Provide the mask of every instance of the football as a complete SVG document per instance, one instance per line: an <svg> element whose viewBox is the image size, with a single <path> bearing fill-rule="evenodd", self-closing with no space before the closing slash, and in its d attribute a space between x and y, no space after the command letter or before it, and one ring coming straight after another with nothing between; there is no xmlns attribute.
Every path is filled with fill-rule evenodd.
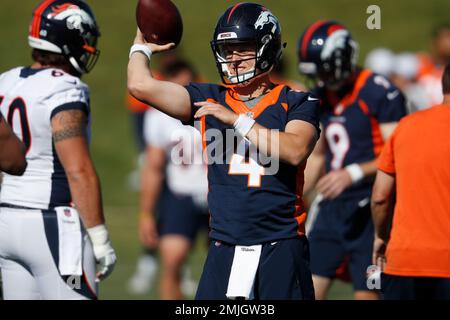
<svg viewBox="0 0 450 320"><path fill-rule="evenodd" d="M155 43L161 45L174 42L177 47L181 40L183 29L182 19L178 9L172 1L168 0L139 0L136 10L136 16L137 24L144 36L147 42Z"/></svg>

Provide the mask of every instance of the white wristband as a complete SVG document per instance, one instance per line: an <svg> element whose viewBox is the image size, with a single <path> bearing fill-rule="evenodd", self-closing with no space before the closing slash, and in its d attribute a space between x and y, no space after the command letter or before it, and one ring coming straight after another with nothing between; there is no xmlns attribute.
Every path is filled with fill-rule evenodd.
<svg viewBox="0 0 450 320"><path fill-rule="evenodd" d="M345 168L349 174L353 183L354 184L355 184L359 182L364 178L364 174L362 169L361 168L358 164L354 163L345 167Z"/></svg>
<svg viewBox="0 0 450 320"><path fill-rule="evenodd" d="M131 58L131 57L134 53L139 52L143 54L147 57L150 62L152 53L151 49L148 46L141 44L135 44L130 48L129 58Z"/></svg>
<svg viewBox="0 0 450 320"><path fill-rule="evenodd" d="M233 125L233 126L237 133L243 137L245 137L251 129L253 126L255 122L255 120L248 116L244 114L240 114L238 118Z"/></svg>
<svg viewBox="0 0 450 320"><path fill-rule="evenodd" d="M93 245L96 246L100 246L104 245L109 242L109 238L108 231L104 223L91 228L86 229L87 232L90 238Z"/></svg>

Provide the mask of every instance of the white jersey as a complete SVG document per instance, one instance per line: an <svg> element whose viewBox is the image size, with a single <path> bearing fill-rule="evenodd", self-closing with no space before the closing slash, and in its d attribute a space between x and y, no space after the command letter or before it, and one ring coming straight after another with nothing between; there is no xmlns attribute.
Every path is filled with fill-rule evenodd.
<svg viewBox="0 0 450 320"><path fill-rule="evenodd" d="M56 153L52 139L51 118L60 111L71 109L82 109L89 115L89 89L80 79L55 68L33 69L26 67L18 67L0 75L0 109L4 117L11 124L14 131L23 141L27 149L26 157L28 165L25 173L21 176L4 175L0 196L0 202L17 206L40 209L48 209L53 207L70 205L71 197L66 175Z"/></svg>
<svg viewBox="0 0 450 320"><path fill-rule="evenodd" d="M166 167L166 181L170 190L176 194L189 195L199 202L200 205L205 205L208 191L207 172L206 166L203 160L202 145L201 136L198 130L191 126L183 125L180 121L169 116L155 109L151 109L145 113L144 128L144 134L147 145L164 149L168 159Z"/></svg>

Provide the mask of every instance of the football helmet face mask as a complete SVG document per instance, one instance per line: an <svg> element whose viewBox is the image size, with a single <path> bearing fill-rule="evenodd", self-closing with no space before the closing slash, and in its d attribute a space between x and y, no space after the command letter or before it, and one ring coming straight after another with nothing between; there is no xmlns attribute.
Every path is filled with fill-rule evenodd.
<svg viewBox="0 0 450 320"><path fill-rule="evenodd" d="M30 47L46 51L61 54L66 57L76 71L82 74L90 72L97 62L100 52L97 48L97 41L100 35L99 29L94 15L91 9L84 1L78 0L46 0L37 6L33 12L33 18L30 26L30 30L28 39Z"/></svg>
<svg viewBox="0 0 450 320"><path fill-rule="evenodd" d="M254 79L270 71L280 58L282 54L281 28L277 18L267 9L259 4L249 3L240 3L227 9L223 15L218 20L211 43L212 50L215 58L218 70L224 84L229 85L245 85L249 83Z"/></svg>
<svg viewBox="0 0 450 320"><path fill-rule="evenodd" d="M298 46L299 72L312 78L320 84L332 90L338 90L352 75L356 71L359 49L359 45L353 40L349 31L342 25L333 21L317 21L305 30L300 38Z"/></svg>

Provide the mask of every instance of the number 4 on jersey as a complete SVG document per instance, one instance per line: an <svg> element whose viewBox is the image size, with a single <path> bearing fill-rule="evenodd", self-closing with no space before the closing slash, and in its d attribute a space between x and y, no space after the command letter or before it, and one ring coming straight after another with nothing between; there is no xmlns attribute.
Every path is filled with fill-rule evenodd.
<svg viewBox="0 0 450 320"><path fill-rule="evenodd" d="M237 152L232 155L229 167L229 171L228 174L233 175L248 175L248 187L261 187L261 176L265 174L265 170L263 166L259 165L257 161L257 152L256 148L251 148L249 140L243 139L239 142L237 148ZM248 163L246 160L246 155L248 152Z"/></svg>

